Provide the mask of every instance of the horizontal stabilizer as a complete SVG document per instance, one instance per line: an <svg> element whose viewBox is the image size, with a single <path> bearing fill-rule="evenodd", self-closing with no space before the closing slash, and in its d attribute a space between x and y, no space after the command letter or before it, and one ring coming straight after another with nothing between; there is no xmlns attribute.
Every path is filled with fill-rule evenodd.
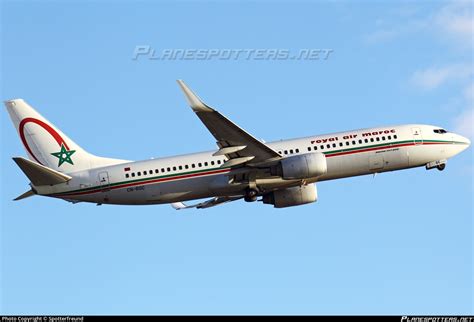
<svg viewBox="0 0 474 322"><path fill-rule="evenodd" d="M54 170L47 167L21 157L14 157L13 159L20 168L24 173L30 180L32 184L36 186L49 185L53 185L67 182L73 178L69 176Z"/></svg>
<svg viewBox="0 0 474 322"><path fill-rule="evenodd" d="M33 190L30 190L26 192L19 196L14 199L14 201L16 201L24 199L32 196L36 194L35 193Z"/></svg>

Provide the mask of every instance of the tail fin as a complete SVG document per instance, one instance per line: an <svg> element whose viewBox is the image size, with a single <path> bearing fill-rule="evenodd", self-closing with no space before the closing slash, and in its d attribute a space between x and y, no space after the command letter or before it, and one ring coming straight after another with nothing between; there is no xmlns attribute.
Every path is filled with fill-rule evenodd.
<svg viewBox="0 0 474 322"><path fill-rule="evenodd" d="M109 159L98 157L88 153L42 116L22 99L6 100L5 104L15 127L28 154L29 159L56 171L68 173L97 167L125 162L124 160Z"/></svg>

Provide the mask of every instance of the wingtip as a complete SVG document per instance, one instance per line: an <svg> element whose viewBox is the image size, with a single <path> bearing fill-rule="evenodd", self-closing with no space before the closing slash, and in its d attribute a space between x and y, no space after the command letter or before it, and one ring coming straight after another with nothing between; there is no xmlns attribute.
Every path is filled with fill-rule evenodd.
<svg viewBox="0 0 474 322"><path fill-rule="evenodd" d="M19 164L19 163L25 158L21 157L12 157L12 159L18 166Z"/></svg>
<svg viewBox="0 0 474 322"><path fill-rule="evenodd" d="M187 208L185 207L187 206L183 203L181 202L177 202L175 203L171 203L172 208L176 209L174 210L179 210Z"/></svg>
<svg viewBox="0 0 474 322"><path fill-rule="evenodd" d="M36 193L31 189L12 200L14 201L18 201L35 195Z"/></svg>
<svg viewBox="0 0 474 322"><path fill-rule="evenodd" d="M184 94L188 103L192 109L196 112L211 112L214 110L213 109L206 105L191 89L187 86L183 80L179 79L178 78L177 82Z"/></svg>

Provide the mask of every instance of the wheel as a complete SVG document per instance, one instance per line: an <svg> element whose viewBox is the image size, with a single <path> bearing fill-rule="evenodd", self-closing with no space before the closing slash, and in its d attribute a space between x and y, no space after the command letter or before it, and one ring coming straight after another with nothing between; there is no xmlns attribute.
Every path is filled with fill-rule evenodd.
<svg viewBox="0 0 474 322"><path fill-rule="evenodd" d="M252 189L248 189L245 194L244 199L247 202L253 202L257 200L258 192L258 191Z"/></svg>
<svg viewBox="0 0 474 322"><path fill-rule="evenodd" d="M438 165L437 168L439 171L443 171L445 169L446 165L445 163Z"/></svg>

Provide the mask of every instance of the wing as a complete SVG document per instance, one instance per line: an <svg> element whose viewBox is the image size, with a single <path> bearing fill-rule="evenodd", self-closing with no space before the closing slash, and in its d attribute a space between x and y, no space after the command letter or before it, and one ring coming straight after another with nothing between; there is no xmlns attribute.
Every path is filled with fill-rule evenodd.
<svg viewBox="0 0 474 322"><path fill-rule="evenodd" d="M177 210L193 208L202 209L208 208L221 204L241 199L244 196L235 196L231 197L215 197L211 199L204 201L204 202L192 205L187 205L181 202L173 203L171 205L173 208Z"/></svg>
<svg viewBox="0 0 474 322"><path fill-rule="evenodd" d="M235 166L247 163L248 165L277 160L281 158L279 154L268 146L260 141L218 112L204 103L201 99L190 90L182 80L177 80L190 106L211 133L215 138L220 149L214 155L224 155L229 159L223 166Z"/></svg>

